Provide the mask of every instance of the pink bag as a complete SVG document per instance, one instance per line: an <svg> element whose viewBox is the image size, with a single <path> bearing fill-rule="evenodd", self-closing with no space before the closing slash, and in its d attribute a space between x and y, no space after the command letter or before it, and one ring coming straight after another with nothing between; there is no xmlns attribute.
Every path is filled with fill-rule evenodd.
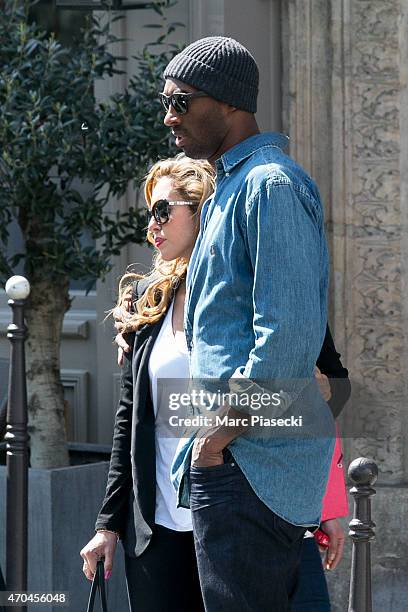
<svg viewBox="0 0 408 612"><path fill-rule="evenodd" d="M330 471L325 496L324 495L321 521L347 516L349 514L347 493L346 488L343 464L343 455L340 437L336 437L336 441Z"/></svg>

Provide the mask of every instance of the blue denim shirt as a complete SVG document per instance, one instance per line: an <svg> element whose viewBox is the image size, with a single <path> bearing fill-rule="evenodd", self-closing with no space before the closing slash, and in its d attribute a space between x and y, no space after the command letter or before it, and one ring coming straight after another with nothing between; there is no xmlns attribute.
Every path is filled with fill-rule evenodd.
<svg viewBox="0 0 408 612"><path fill-rule="evenodd" d="M328 256L324 231L322 206L316 184L282 149L288 140L284 135L271 133L252 136L229 150L216 162L217 178L215 192L203 207L200 232L189 264L185 316L185 329L190 355L191 375L193 379L219 378L228 379L238 372L253 380L292 379L313 379L314 367L322 346L327 320ZM294 525L318 525L334 444L332 437L263 437L256 440L243 434L230 443L229 449L257 495L271 510ZM173 483L178 491L180 505L188 507L188 475L194 433L179 446L172 468ZM329 408L318 393L315 410L323 420L329 418Z"/></svg>

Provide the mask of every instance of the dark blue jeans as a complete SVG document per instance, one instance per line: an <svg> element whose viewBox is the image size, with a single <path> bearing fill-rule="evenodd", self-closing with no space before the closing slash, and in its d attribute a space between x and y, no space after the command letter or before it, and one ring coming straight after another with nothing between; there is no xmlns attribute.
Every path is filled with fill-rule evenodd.
<svg viewBox="0 0 408 612"><path fill-rule="evenodd" d="M330 612L330 600L326 580L319 550L314 538L306 538L303 543L301 561L299 571L299 579L297 588L295 592L292 604L292 612Z"/></svg>
<svg viewBox="0 0 408 612"><path fill-rule="evenodd" d="M194 538L200 581L206 612L289 612L292 596L296 588L304 528L291 525L271 511L255 494L236 462L231 460L222 465L204 468L192 467L190 471L190 505L192 512Z"/></svg>

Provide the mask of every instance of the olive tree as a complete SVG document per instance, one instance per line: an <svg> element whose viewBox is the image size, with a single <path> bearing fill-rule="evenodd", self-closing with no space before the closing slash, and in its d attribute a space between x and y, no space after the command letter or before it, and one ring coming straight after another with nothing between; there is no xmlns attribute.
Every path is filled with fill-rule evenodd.
<svg viewBox="0 0 408 612"><path fill-rule="evenodd" d="M60 348L63 317L70 307L69 283L73 278L93 283L104 276L111 267L113 258L126 243L144 241L145 219L136 204L126 212L107 213L108 200L122 196L131 180L138 185L149 164L172 153L168 131L163 125L163 115L157 98L164 66L178 50L177 46L168 44L166 36L175 28L171 23L157 42L146 47L138 57L139 69L125 90L101 102L94 98L95 79L107 79L120 72L121 59L112 53L112 45L119 40L112 34L109 22L103 24L93 17L89 18L80 40L72 47L63 47L53 34L46 33L30 20L27 6L18 2L0 2L0 152L0 275L3 281L18 271L29 279L31 286L26 312L29 335L27 346L27 367L31 466L50 467L67 465L68 457L64 419L63 389L60 377ZM8 247L10 227L17 228L22 246L14 254ZM153 7L165 17L163 4ZM80 130L84 122L88 130Z"/></svg>

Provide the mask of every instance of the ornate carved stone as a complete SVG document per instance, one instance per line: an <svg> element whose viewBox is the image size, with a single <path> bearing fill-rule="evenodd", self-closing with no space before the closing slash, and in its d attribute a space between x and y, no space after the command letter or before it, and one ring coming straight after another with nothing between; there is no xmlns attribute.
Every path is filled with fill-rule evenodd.
<svg viewBox="0 0 408 612"><path fill-rule="evenodd" d="M402 66L401 45L405 46L408 0L333 0L323 3L318 0L289 0L283 14L286 30L284 49L284 127L291 137L291 153L317 180L325 200L328 237L332 260L330 316L336 339L353 380L352 406L344 423L347 433L359 438L351 442L353 456L360 454L370 456L379 464L381 482L406 482L402 436L407 427L405 404L406 386L404 373L408 344L404 297L407 293L407 211L408 201L401 198L402 181L401 162L406 167L407 144L402 143L401 119L408 116L401 104L401 94L407 86L407 70Z"/></svg>

